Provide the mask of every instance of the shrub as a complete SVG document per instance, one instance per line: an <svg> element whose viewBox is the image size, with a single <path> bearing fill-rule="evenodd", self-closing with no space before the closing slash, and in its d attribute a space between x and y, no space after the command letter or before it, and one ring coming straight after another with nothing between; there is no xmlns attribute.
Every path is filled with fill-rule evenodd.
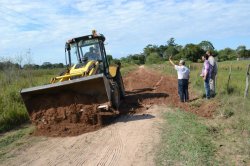
<svg viewBox="0 0 250 166"><path fill-rule="evenodd" d="M146 64L154 64L161 63L162 62L162 58L157 54L159 53L151 53L150 55L146 57Z"/></svg>

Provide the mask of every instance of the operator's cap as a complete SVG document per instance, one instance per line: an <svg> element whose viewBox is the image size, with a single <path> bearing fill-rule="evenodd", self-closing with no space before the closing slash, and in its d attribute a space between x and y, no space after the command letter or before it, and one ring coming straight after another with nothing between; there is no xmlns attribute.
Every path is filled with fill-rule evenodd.
<svg viewBox="0 0 250 166"><path fill-rule="evenodd" d="M181 59L179 63L180 64L184 65L185 63L185 61Z"/></svg>

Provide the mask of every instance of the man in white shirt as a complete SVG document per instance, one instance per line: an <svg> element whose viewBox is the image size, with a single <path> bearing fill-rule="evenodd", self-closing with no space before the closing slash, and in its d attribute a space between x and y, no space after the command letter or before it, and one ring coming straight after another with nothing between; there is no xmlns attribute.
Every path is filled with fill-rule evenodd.
<svg viewBox="0 0 250 166"><path fill-rule="evenodd" d="M171 59L171 56L169 59L170 63L174 66L175 70L177 70L178 80L178 92L180 99L181 102L187 102L189 99L188 88L188 84L189 80L190 70L185 66L185 62L184 60L180 60L179 65L175 65L174 63Z"/></svg>
<svg viewBox="0 0 250 166"><path fill-rule="evenodd" d="M216 83L215 80L216 82L217 70L217 63L214 58L210 51L208 51L205 53L209 56L208 60L211 66L212 66L212 70L211 75L209 82L210 90L210 94L213 98L215 95L215 87Z"/></svg>

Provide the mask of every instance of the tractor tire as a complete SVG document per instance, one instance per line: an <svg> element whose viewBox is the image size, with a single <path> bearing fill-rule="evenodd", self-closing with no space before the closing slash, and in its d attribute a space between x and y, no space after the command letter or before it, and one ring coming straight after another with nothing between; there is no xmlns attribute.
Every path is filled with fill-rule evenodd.
<svg viewBox="0 0 250 166"><path fill-rule="evenodd" d="M119 88L120 94L120 98L123 99L124 99L125 95L125 90L123 81L120 71L118 71L116 77L116 79L115 79Z"/></svg>
<svg viewBox="0 0 250 166"><path fill-rule="evenodd" d="M113 82L111 85L111 89L112 87L111 92L111 104L114 109L118 109L120 104L120 95L119 88L116 82Z"/></svg>

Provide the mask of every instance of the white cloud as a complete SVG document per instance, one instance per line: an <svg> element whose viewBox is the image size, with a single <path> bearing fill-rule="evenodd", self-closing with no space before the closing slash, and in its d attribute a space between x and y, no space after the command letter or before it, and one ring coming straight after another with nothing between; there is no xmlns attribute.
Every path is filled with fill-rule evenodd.
<svg viewBox="0 0 250 166"><path fill-rule="evenodd" d="M236 47L238 43L244 43L249 49L250 39L250 23L249 19L250 13L250 2L246 0L234 0L230 1L224 0L190 0L186 1L166 0L147 0L143 1L121 0L107 0L103 1L99 0L63 0L51 1L47 0L43 1L28 2L23 0L12 0L11 2L3 1L0 6L0 23L1 41L0 56L10 56L29 48L33 51L33 59L35 63L42 63L43 61L64 62L64 43L67 39L78 36L89 34L93 28L106 35L109 53L116 57L126 56L128 54L141 52L143 48L148 44L165 44L170 37L176 38L176 42L183 45L191 42L194 43L203 40L210 40L218 50L225 46L230 47Z"/></svg>

